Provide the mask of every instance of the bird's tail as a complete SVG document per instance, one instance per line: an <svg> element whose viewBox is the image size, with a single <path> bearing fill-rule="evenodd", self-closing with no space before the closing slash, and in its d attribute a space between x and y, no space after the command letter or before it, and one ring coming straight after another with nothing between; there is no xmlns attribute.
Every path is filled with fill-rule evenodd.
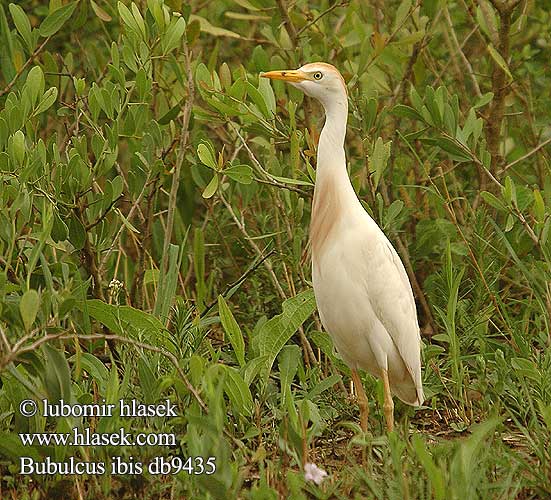
<svg viewBox="0 0 551 500"><path fill-rule="evenodd" d="M397 397L402 401L407 404L413 406L421 406L425 399L423 390L422 385L416 386L410 383L399 384L395 384L392 386L392 390Z"/></svg>

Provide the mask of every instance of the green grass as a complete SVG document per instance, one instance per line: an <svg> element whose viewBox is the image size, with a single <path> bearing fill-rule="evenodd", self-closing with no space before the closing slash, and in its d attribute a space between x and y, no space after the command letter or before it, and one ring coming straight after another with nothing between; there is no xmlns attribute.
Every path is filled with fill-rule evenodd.
<svg viewBox="0 0 551 500"><path fill-rule="evenodd" d="M193 2L175 0L74 2L28 0L0 5L0 498L166 499L173 498L459 498L533 499L551 497L551 249L548 236L551 225L549 53L551 16L542 1L417 2L273 2L269 0ZM423 339L424 407L415 410L396 401L396 431L389 435L384 431L382 384L368 376L363 377L370 404L370 432L362 434L348 370L320 326L311 287L308 236L317 137L323 122L321 109L292 87L258 78L261 71L296 67L318 59L336 64L348 83L350 110L346 148L352 182L367 210L384 229L405 262L415 293ZM18 404L25 399L118 405L120 398L151 404L171 400L178 417L22 417ZM76 427L102 433L173 433L175 445L116 446L22 445L20 433L65 433ZM39 461L114 463L143 463L143 474L19 475L23 455ZM188 457L216 457L215 474L190 474ZM329 472L320 486L305 480L303 468L308 461ZM160 457L172 463L174 474L152 474L146 467Z"/></svg>

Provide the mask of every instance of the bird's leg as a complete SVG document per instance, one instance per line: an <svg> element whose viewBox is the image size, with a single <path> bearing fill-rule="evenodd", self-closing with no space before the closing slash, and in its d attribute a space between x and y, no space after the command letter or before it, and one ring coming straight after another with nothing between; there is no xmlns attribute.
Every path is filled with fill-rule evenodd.
<svg viewBox="0 0 551 500"><path fill-rule="evenodd" d="M369 407L367 397L361 380L358 373L356 369L351 369L351 373L354 384L356 391L359 409L360 409L360 423L362 431L366 432L368 427Z"/></svg>
<svg viewBox="0 0 551 500"><path fill-rule="evenodd" d="M394 427L394 418L393 414L394 406L391 392L390 387L387 370L382 369L382 376L384 387L384 403L383 408L384 410L386 423L388 432L392 432Z"/></svg>

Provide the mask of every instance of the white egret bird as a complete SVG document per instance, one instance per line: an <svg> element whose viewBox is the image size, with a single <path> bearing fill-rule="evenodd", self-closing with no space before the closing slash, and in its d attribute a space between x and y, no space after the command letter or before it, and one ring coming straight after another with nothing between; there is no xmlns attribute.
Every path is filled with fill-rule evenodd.
<svg viewBox="0 0 551 500"><path fill-rule="evenodd" d="M388 430L392 432L394 424L392 392L408 405L421 405L424 399L421 377L420 347L421 343L414 298L410 283L401 259L383 232L361 205L348 176L344 146L348 109L347 89L343 78L337 69L329 64L318 62L307 64L296 70L271 71L260 75L267 78L286 81L321 103L325 112L325 123L319 138L316 177L310 227L310 238L312 253L312 279L318 309L323 326L332 337L335 347L351 370L353 380L357 390L361 426L364 432L367 428L369 410L368 401L357 370L362 369L383 380L385 418Z"/></svg>

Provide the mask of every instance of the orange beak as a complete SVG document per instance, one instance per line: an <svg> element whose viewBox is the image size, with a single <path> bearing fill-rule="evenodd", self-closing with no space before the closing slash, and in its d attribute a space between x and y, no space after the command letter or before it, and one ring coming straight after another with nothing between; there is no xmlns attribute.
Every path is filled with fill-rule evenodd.
<svg viewBox="0 0 551 500"><path fill-rule="evenodd" d="M261 77L290 82L300 82L311 79L307 74L299 70L280 70L276 71L265 72L260 74Z"/></svg>

